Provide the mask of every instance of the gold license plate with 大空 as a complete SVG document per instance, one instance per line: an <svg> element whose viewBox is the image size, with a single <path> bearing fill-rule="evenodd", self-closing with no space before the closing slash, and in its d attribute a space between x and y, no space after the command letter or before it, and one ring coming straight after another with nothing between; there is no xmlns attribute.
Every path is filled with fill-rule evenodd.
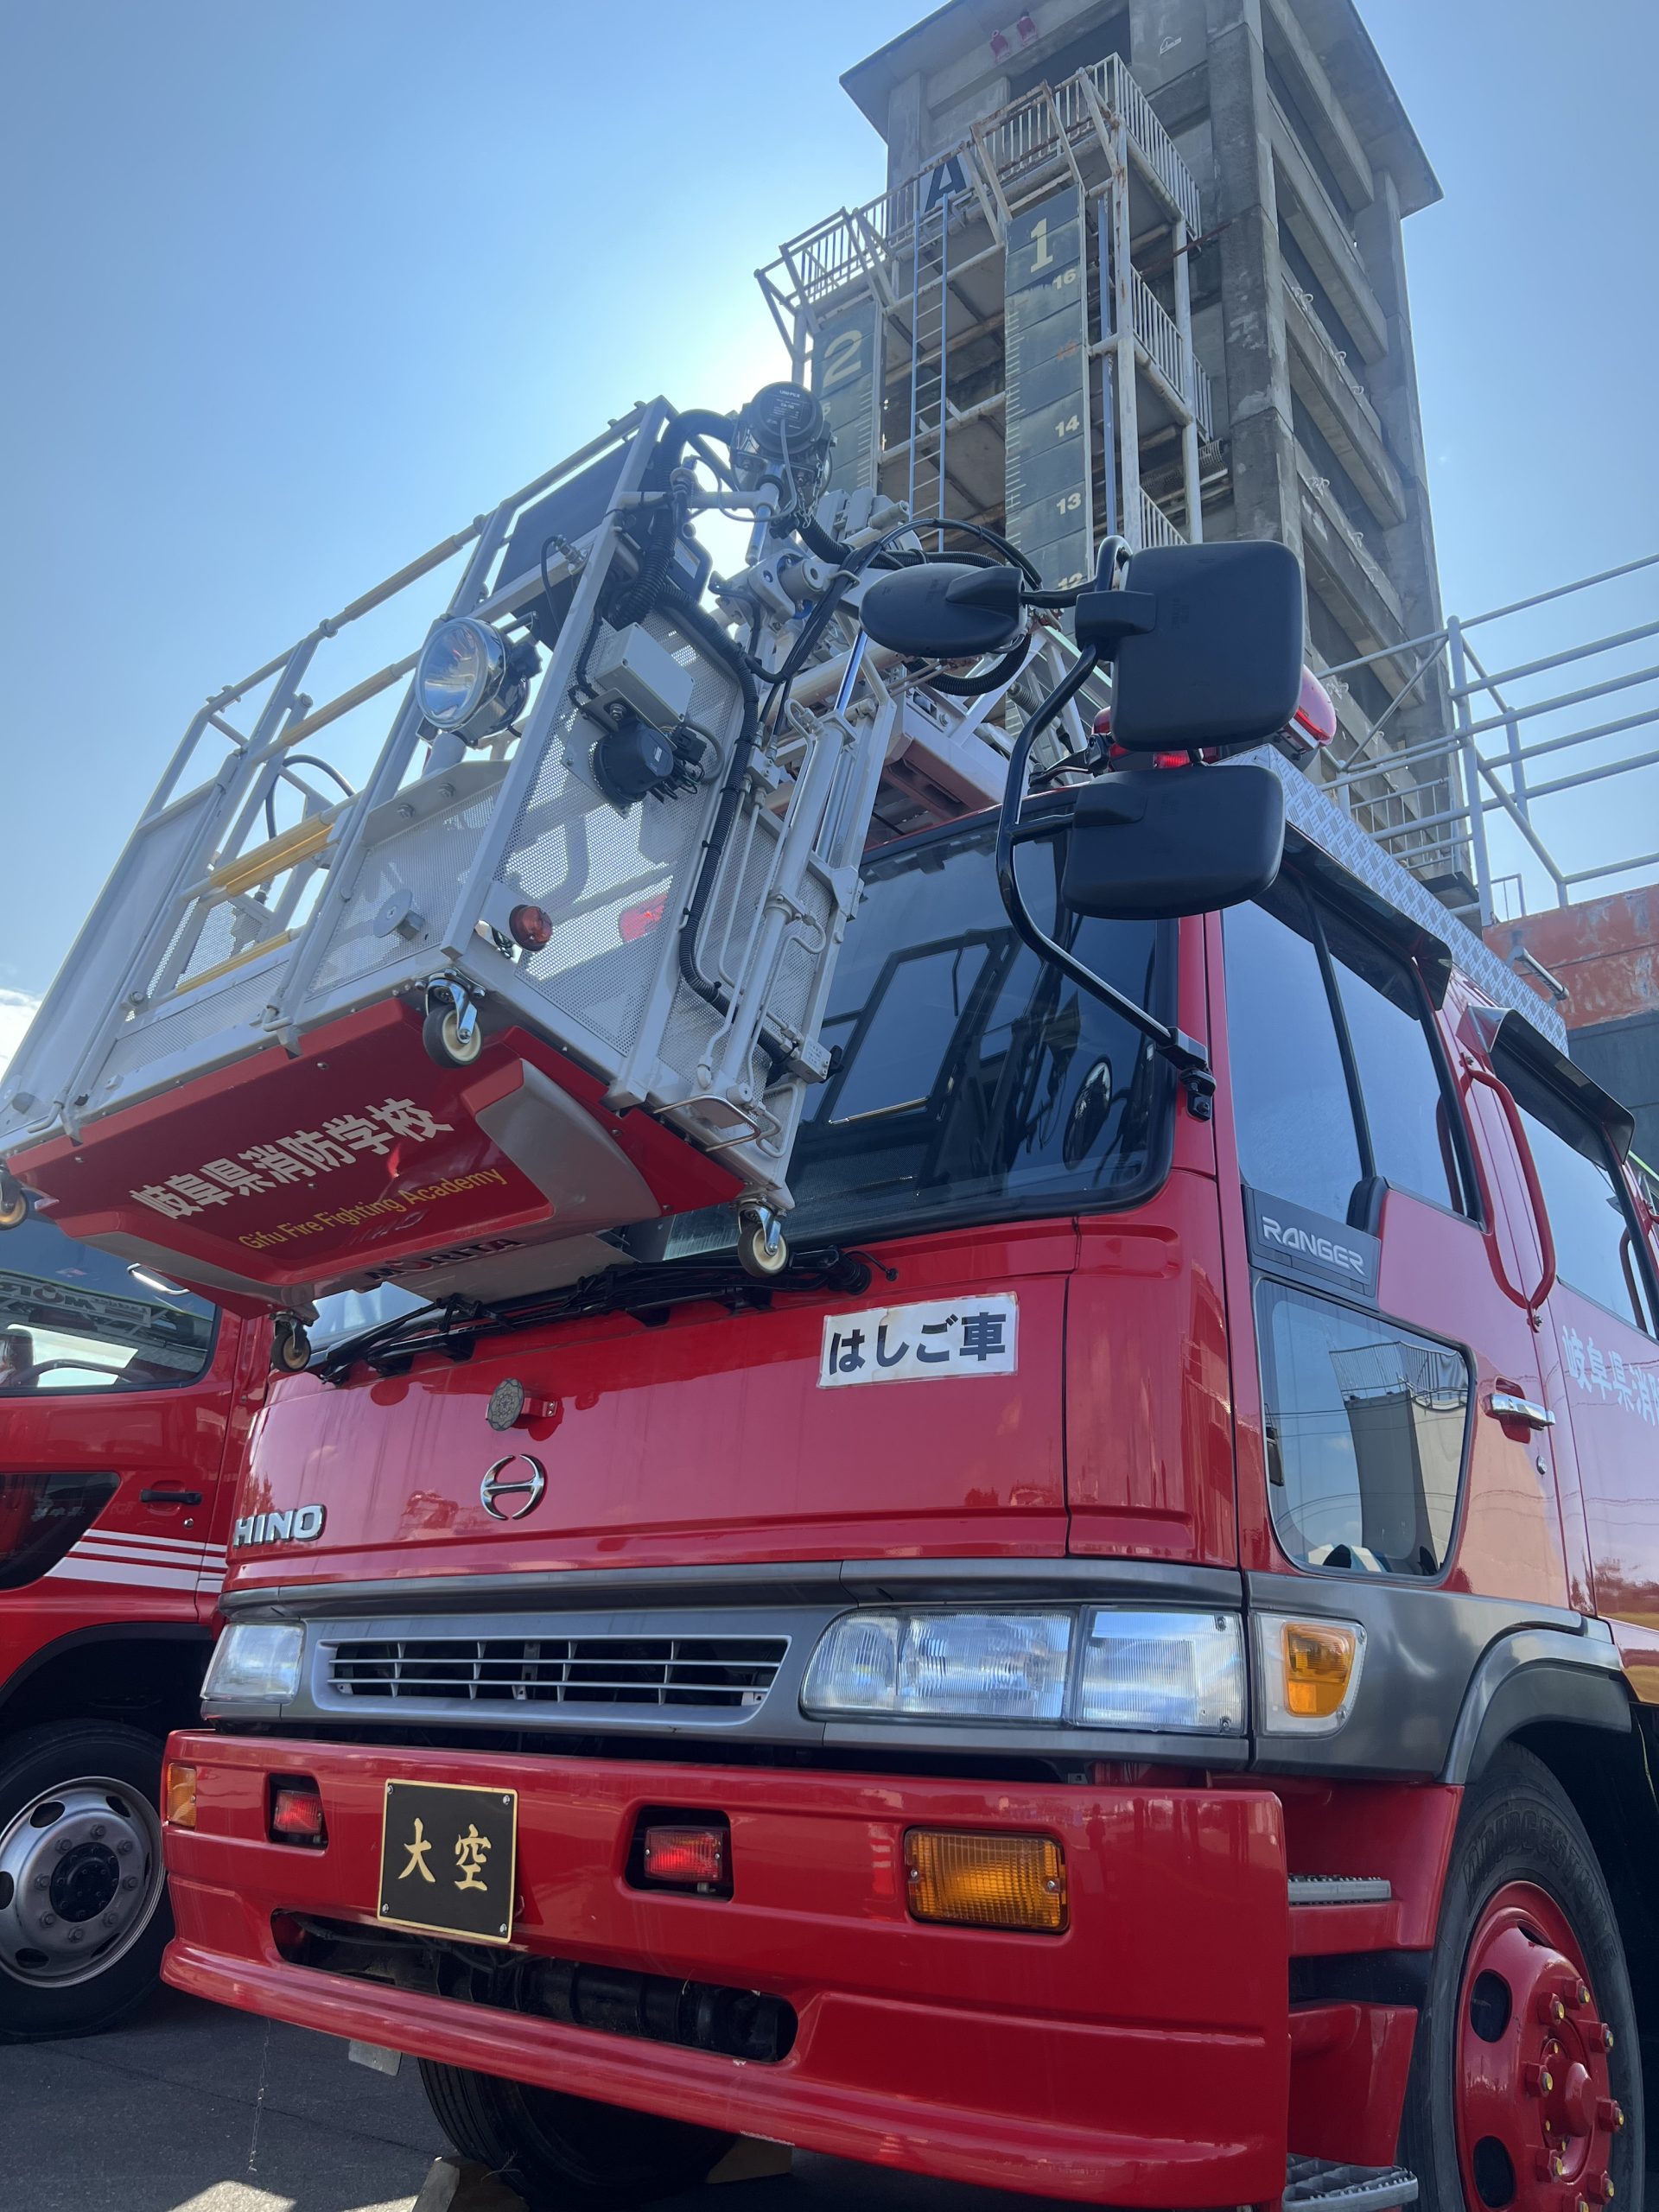
<svg viewBox="0 0 1659 2212"><path fill-rule="evenodd" d="M511 1941L516 1878L517 1791L393 1779L385 1783L378 1917L382 1923L483 1943L501 1944Z"/></svg>

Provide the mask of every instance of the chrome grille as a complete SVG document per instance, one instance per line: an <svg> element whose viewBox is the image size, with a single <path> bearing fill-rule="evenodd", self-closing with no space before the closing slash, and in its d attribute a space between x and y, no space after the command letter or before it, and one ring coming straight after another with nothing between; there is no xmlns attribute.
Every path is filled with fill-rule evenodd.
<svg viewBox="0 0 1659 2212"><path fill-rule="evenodd" d="M532 1705L731 1708L758 1706L769 1690L788 1649L788 1637L780 1636L658 1637L550 1636L480 1638L358 1639L338 1643L328 1652L329 1686L340 1695L361 1699Z"/></svg>

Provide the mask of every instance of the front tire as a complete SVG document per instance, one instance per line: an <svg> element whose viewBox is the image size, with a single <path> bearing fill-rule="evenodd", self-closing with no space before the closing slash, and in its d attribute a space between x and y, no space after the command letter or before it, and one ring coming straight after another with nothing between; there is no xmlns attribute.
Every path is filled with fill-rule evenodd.
<svg viewBox="0 0 1659 2212"><path fill-rule="evenodd" d="M1608 1888L1582 1823L1553 1774L1531 1753L1506 1746L1469 1792L1461 1815L1415 2046L1401 2142L1401 2161L1418 2175L1424 2212L1597 2212L1608 2201L1642 2212L1644 2133L1639 2040L1624 1947Z"/></svg>
<svg viewBox="0 0 1659 2212"><path fill-rule="evenodd" d="M458 2152L505 2177L523 2196L531 2212L620 2212L682 2192L703 2182L734 2139L714 2131L422 2059L421 2079L433 2114Z"/></svg>
<svg viewBox="0 0 1659 2212"><path fill-rule="evenodd" d="M137 1729L114 1724L76 1722L33 1728L0 1748L0 2044L83 2035L113 2026L154 1989L172 1927L164 1890L159 1798L162 1745Z"/></svg>

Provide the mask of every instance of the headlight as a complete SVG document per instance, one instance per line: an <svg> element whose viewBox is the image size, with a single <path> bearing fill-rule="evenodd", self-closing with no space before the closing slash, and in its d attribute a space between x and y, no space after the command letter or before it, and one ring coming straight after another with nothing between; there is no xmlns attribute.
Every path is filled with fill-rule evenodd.
<svg viewBox="0 0 1659 2212"><path fill-rule="evenodd" d="M538 660L533 643L527 640L510 648L491 626L473 617L456 617L441 623L428 640L417 664L415 683L416 702L423 717L438 728L458 733L472 741L480 742L513 721L523 708Z"/></svg>
<svg viewBox="0 0 1659 2212"><path fill-rule="evenodd" d="M1090 1607L1082 1612L861 1611L847 1614L825 1630L808 1667L801 1699L804 1710L823 1719L849 1717L992 1720L1171 1733L1243 1734L1246 1680L1242 1628L1236 1615Z"/></svg>
<svg viewBox="0 0 1659 2212"><path fill-rule="evenodd" d="M1094 1613L1080 1651L1074 1719L1083 1726L1163 1732L1242 1732L1244 1715L1245 1674L1241 1624L1236 1616L1102 1609Z"/></svg>
<svg viewBox="0 0 1659 2212"><path fill-rule="evenodd" d="M804 1707L824 1719L853 1715L1058 1722L1063 1719L1068 1657L1074 1624L1070 1614L994 1614L980 1612L906 1614L868 1612L847 1615L825 1631L809 1666L803 1693Z"/></svg>
<svg viewBox="0 0 1659 2212"><path fill-rule="evenodd" d="M302 1624L247 1623L227 1626L216 1645L203 1685L203 1703L242 1699L287 1700L298 1694L304 1637Z"/></svg>

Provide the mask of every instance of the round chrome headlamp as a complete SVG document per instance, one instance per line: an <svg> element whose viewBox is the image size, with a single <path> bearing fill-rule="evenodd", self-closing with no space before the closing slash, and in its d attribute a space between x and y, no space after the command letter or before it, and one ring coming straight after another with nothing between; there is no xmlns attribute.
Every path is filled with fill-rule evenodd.
<svg viewBox="0 0 1659 2212"><path fill-rule="evenodd" d="M416 672L416 696L423 718L441 729L483 734L485 724L496 728L511 716L500 714L501 694L509 675L509 651L499 633L486 623L465 616L447 620L434 631L421 655Z"/></svg>

